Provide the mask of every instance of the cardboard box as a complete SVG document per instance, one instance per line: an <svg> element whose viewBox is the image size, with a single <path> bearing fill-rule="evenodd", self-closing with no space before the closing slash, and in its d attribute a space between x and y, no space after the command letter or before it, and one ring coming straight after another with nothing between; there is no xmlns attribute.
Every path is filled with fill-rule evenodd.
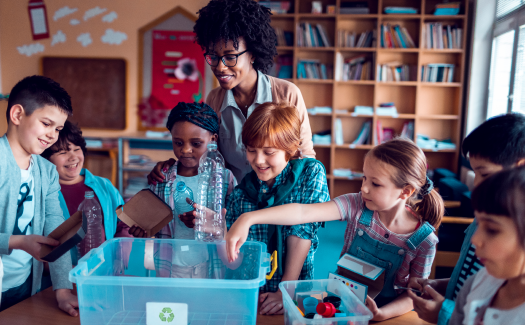
<svg viewBox="0 0 525 325"><path fill-rule="evenodd" d="M134 196L124 205L118 207L116 211L118 218L130 227L137 226L146 231L147 237L152 237L156 234L173 219L173 213L171 207L158 197L149 189L143 189Z"/></svg>
<svg viewBox="0 0 525 325"><path fill-rule="evenodd" d="M61 243L57 246L42 245L40 253L40 258L45 261L49 262L53 262L66 253L71 249L81 242L85 235L87 224L83 224L82 211L78 211L66 220L47 236L57 240Z"/></svg>
<svg viewBox="0 0 525 325"><path fill-rule="evenodd" d="M385 269L372 264L349 254L345 254L337 263L338 267L337 275L330 274L329 279L337 279L342 281L349 286L351 291L355 293L364 303L367 295L374 299L381 291L384 285Z"/></svg>

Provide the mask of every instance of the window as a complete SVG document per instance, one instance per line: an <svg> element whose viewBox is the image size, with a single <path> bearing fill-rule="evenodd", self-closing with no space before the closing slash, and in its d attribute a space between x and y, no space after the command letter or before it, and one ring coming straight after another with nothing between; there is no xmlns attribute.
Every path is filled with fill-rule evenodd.
<svg viewBox="0 0 525 325"><path fill-rule="evenodd" d="M511 112L520 112L525 114L525 0L497 0L496 17L497 21L494 27L489 82L488 97L487 118Z"/></svg>

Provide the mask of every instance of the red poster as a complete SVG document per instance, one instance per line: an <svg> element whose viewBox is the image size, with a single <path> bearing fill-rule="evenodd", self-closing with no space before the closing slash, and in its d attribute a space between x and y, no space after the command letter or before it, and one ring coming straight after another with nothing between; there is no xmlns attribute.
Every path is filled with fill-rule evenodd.
<svg viewBox="0 0 525 325"><path fill-rule="evenodd" d="M152 109L171 109L179 102L202 102L204 91L204 66L205 62L202 49L199 45L195 43L195 33L188 31L167 31L153 30L152 59L152 90L150 103L156 103Z"/></svg>

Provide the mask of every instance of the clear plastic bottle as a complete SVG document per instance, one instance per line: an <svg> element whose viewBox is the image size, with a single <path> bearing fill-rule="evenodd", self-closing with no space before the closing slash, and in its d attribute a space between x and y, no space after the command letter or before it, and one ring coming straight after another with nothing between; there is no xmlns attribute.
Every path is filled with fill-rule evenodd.
<svg viewBox="0 0 525 325"><path fill-rule="evenodd" d="M80 258L90 251L91 249L99 247L103 243L102 232L102 212L101 207L97 200L95 199L93 191L85 191L85 198L79 206L78 211L82 211L82 216L83 220L87 220L87 227L85 237L77 246L79 257Z"/></svg>
<svg viewBox="0 0 525 325"><path fill-rule="evenodd" d="M223 177L225 169L224 164L224 160L222 156L218 151L216 142L210 142L207 147L207 151L201 156L199 164L199 181L198 186L199 190L197 203L204 208L198 210L198 217L195 221L195 240L210 242L215 241L220 241L224 239L224 235L225 221L221 213L223 206Z"/></svg>
<svg viewBox="0 0 525 325"><path fill-rule="evenodd" d="M185 200L188 198L193 201L194 199L193 192L182 180L176 184L176 189L174 195L174 202L176 213L181 214L191 211L195 209ZM178 218L178 214L174 217L174 222L176 223L175 232L175 238L190 239L194 239L194 232L193 228L189 228Z"/></svg>

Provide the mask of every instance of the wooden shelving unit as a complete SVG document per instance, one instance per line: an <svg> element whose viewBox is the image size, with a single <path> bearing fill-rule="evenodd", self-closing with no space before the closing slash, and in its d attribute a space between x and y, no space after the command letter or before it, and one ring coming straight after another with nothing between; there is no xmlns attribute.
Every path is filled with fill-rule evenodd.
<svg viewBox="0 0 525 325"><path fill-rule="evenodd" d="M277 46L278 55L293 55L293 78L288 80L294 83L300 88L307 108L318 106L329 106L333 108L333 114L317 114L309 116L313 133L332 129L332 145L314 145L318 158L326 167L331 197L335 197L345 193L358 192L361 185L361 178L350 179L343 177L332 177L335 168L349 168L353 171L361 171L364 155L373 145L350 146L350 144L357 136L364 122L371 121L373 132L372 140L376 137L376 123L380 120L383 126L393 128L399 134L405 121L414 121L414 134L423 134L436 139L450 138L456 145L457 150L424 150L427 157L430 169L441 167L456 171L459 152L461 117L461 106L464 83L465 49L468 1L460 0L462 7L460 14L456 16L432 16L436 4L444 1L437 0L369 0L370 14L311 14L311 0L293 0L294 13L272 15L272 25L285 31L292 31L294 35L294 46ZM379 82L374 80L360 81L346 81L297 79L297 62L302 59L317 59L324 63L333 65L335 74L336 53L341 53L346 59L363 53L374 58L374 77L378 64L397 61L417 67L417 81L397 82ZM406 28L418 48L400 49L388 49L380 48L379 35L374 48L308 47L298 47L296 28L302 22L321 24L327 32L331 45L337 45L337 30L344 29L358 33L373 29L379 32L381 23L397 24ZM459 49L434 50L422 48L423 35L422 31L424 24L429 22L442 22L446 24L455 24L463 30L463 47ZM432 63L455 63L454 82L448 83L435 83L421 82L421 66ZM384 102L394 102L400 115L396 118L376 115L366 116L355 116L351 114L356 104L375 107ZM383 14L386 6L405 6L418 8L418 15L401 15ZM334 123L336 118L342 118L344 145L335 145ZM322 0L324 13L327 5L335 5L338 13L342 0ZM335 110L345 110L349 113L340 113Z"/></svg>

